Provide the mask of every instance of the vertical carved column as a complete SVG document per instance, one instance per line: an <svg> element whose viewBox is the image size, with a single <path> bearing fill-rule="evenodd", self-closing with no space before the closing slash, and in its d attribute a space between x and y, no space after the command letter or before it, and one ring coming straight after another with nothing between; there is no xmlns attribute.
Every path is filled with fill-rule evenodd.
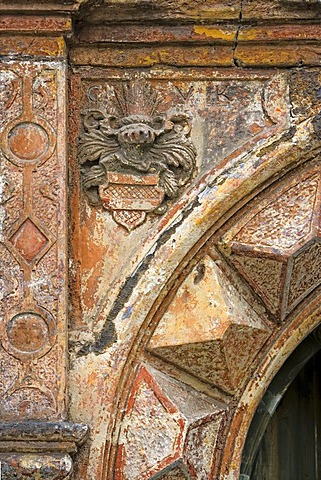
<svg viewBox="0 0 321 480"><path fill-rule="evenodd" d="M4 287L1 309L1 336L2 342L1 359L5 369L6 381L2 387L2 417L8 419L27 418L62 418L65 414L64 396L65 386L65 342L64 335L66 315L66 231L65 156L65 148L58 120L64 125L64 67L51 66L49 62L21 62L1 65L2 84L6 87L2 92L1 125L1 137L2 199L3 217L0 253L3 263L2 275Z"/></svg>
<svg viewBox="0 0 321 480"><path fill-rule="evenodd" d="M72 470L72 463L69 455L84 438L87 431L85 426L66 423L67 279L66 112L66 67L64 41L59 31L52 37L15 36L9 39L10 55L3 43L5 58L0 67L0 256L0 371L0 458L2 469L2 480L33 478L60 479L67 478ZM69 25L69 21L59 18L58 31ZM27 29L28 19L20 19L23 28ZM43 30L48 20L44 18Z"/></svg>

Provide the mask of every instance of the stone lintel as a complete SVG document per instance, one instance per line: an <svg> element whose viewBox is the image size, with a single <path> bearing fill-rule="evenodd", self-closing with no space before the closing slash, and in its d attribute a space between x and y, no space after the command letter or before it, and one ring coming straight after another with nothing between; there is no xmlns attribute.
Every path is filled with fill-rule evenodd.
<svg viewBox="0 0 321 480"><path fill-rule="evenodd" d="M59 12L59 14L48 14L40 9L24 12L22 8L16 12L10 9L2 10L2 3L0 6L0 56L23 59L45 59L47 60L67 57L67 51L64 37L71 35L72 27L72 20L69 12Z"/></svg>
<svg viewBox="0 0 321 480"><path fill-rule="evenodd" d="M2 480L65 480L69 479L73 469L72 460L69 454L64 454L58 453L39 455L40 454L10 453L4 454L0 453L1 477Z"/></svg>
<svg viewBox="0 0 321 480"><path fill-rule="evenodd" d="M6 33L0 32L0 55L3 57L10 57L8 58L23 60L32 58L36 60L42 59L47 60L65 59L67 52L64 38L60 35L51 37L39 34L35 35L25 35L13 33Z"/></svg>
<svg viewBox="0 0 321 480"><path fill-rule="evenodd" d="M178 25L142 24L127 24L126 29L121 25L116 23L112 25L106 24L85 24L79 29L77 38L81 45L98 43L108 45L144 44L148 45L155 44L185 44L196 43L210 45L235 45L237 36L237 44L261 44L268 43L274 44L294 42L308 43L321 41L321 27L320 22L303 25L294 21L290 24L264 25L246 25L213 23L207 25L196 23Z"/></svg>
<svg viewBox="0 0 321 480"><path fill-rule="evenodd" d="M76 24L74 40L71 44L70 58L73 64L107 67L145 68L160 65L183 67L277 67L285 68L304 66L320 66L321 38L320 14L306 23L295 15L271 22L267 18L256 24L250 24L246 21L232 20L227 23L210 18L204 22L201 16L188 23L182 21L178 25L169 23L163 24L160 17L154 23L141 21L138 25L135 16L135 23L128 19L125 29L121 19L115 19L112 24L102 16L94 23L91 15L84 16L81 22Z"/></svg>
<svg viewBox="0 0 321 480"><path fill-rule="evenodd" d="M21 421L23 422L8 422L0 424L0 452L1 480L21 480L34 479L36 474L38 480L61 480L69 478L72 471L72 460L69 454L75 453L78 446L82 445L88 436L88 427L83 424L76 424L64 422Z"/></svg>
<svg viewBox="0 0 321 480"><path fill-rule="evenodd" d="M62 15L42 15L38 14L34 15L8 14L6 11L3 15L0 8L0 32L17 32L21 33L24 32L34 35L41 32L46 34L51 33L51 34L56 33L67 32L71 30L71 19L68 14Z"/></svg>
<svg viewBox="0 0 321 480"><path fill-rule="evenodd" d="M23 421L19 422L10 422L0 423L0 452L8 452L9 446L11 452L44 452L54 452L61 451L70 453L76 451L77 447L85 441L88 435L88 426L84 424L75 424L68 422Z"/></svg>
<svg viewBox="0 0 321 480"><path fill-rule="evenodd" d="M240 44L235 48L231 45L217 45L213 46L192 44L154 46L146 45L138 45L134 48L128 45L80 46L71 49L70 56L73 65L84 65L123 68L140 68L153 67L161 65L179 67L278 67L283 68L321 65L321 43L319 39L317 42L307 43L290 42L286 45L282 44Z"/></svg>
<svg viewBox="0 0 321 480"><path fill-rule="evenodd" d="M60 11L50 7L49 3L45 2L40 5L33 2L25 6L22 2L11 2L10 5L5 1L0 4L0 55L5 57L35 58L50 59L65 58L67 54L65 42L65 37L71 35L72 29L72 21L71 14L73 10L64 9ZM62 2L57 1L56 8ZM44 10L47 4L48 11Z"/></svg>
<svg viewBox="0 0 321 480"><path fill-rule="evenodd" d="M288 22L294 19L310 20L320 18L319 0L242 0L231 0L227 2L223 0L208 0L204 2L195 2L195 0L178 0L174 2L168 2L156 0L145 1L141 0L104 0L94 3L90 2L82 7L80 16L88 23L99 24L131 23L133 19L140 24L149 23L158 23L175 25L185 23L199 22L204 25L213 22L230 22L240 23L240 19L245 20L255 19L281 22L285 20Z"/></svg>

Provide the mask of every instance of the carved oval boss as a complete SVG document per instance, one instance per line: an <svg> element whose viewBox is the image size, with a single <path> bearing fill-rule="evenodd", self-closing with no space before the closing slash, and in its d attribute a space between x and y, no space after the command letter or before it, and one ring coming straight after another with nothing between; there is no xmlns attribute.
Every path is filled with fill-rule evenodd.
<svg viewBox="0 0 321 480"><path fill-rule="evenodd" d="M83 180L83 185L90 203L94 205L101 205L112 213L114 220L130 231L145 221L147 212L162 214L166 211L168 200L177 197L183 188L191 179L195 170L196 160L196 150L190 138L191 125L189 115L176 109L168 110L164 113L160 113L161 100L158 95L147 82L135 80L129 83L122 83L121 89L114 88L114 94L111 100L110 112L107 111L108 106L103 104L96 109L87 111L83 120L83 131L79 138L78 154Z"/></svg>

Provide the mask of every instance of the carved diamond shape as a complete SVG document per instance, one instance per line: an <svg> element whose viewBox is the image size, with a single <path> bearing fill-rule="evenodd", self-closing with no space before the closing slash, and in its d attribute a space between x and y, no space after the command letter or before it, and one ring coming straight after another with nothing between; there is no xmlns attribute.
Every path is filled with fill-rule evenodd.
<svg viewBox="0 0 321 480"><path fill-rule="evenodd" d="M210 256L205 256L186 278L178 290L175 297L169 305L148 344L148 349L155 355L169 362L202 380L223 389L228 392L234 392L242 383L245 371L270 334L269 329L258 315L251 310L239 292L229 281L224 273Z"/></svg>
<svg viewBox="0 0 321 480"><path fill-rule="evenodd" d="M246 280L261 299L274 317L276 321L284 321L287 315L308 295L321 284L321 274L320 270L321 260L320 215L321 185L320 166L314 164L298 177L287 179L254 199L247 214L240 216L234 226L224 234L218 246L237 270Z"/></svg>
<svg viewBox="0 0 321 480"><path fill-rule="evenodd" d="M21 256L29 263L33 261L42 252L44 248L49 242L48 238L44 235L38 227L28 218L23 222L15 233L11 236L10 240L11 244L15 247Z"/></svg>
<svg viewBox="0 0 321 480"><path fill-rule="evenodd" d="M226 413L226 405L203 394L175 379L157 370L149 365L140 365L132 385L121 427L117 456L117 466L115 480L144 480L155 479L170 480L205 479L211 478L210 474L212 461L211 449L205 449L200 456L201 445L216 445L220 428Z"/></svg>

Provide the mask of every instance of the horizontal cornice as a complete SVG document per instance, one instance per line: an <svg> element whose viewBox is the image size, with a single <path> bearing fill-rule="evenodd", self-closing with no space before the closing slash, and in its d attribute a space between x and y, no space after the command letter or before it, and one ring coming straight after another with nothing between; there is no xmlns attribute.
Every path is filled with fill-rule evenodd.
<svg viewBox="0 0 321 480"><path fill-rule="evenodd" d="M15 13L20 15L25 13L30 14L52 13L56 13L63 12L61 13L75 12L79 9L82 4L86 3L87 0L18 0L1 0L0 5L0 13L9 14L15 14Z"/></svg>
<svg viewBox="0 0 321 480"><path fill-rule="evenodd" d="M176 67L274 67L321 66L321 2L317 0L208 0L197 2L190 0L60 0L40 0L32 2L19 0L2 0L0 4L0 40L4 46L0 48L1 55L8 55L12 51L19 53L19 46L22 41L28 44L29 36L48 37L68 35L69 60L76 65L84 65L115 67L150 67L161 65ZM6 49L7 39L9 35L24 36L14 48ZM48 46L47 50L57 56L65 54L60 45L56 47ZM29 52L29 47L27 53L37 55L39 50Z"/></svg>

